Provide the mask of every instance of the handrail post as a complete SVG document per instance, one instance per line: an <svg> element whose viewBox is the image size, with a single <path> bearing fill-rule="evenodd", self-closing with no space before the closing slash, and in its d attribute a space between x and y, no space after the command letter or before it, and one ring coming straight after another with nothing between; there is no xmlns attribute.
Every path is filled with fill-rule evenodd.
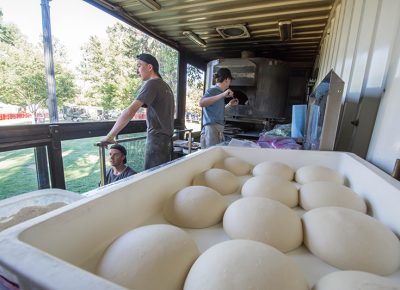
<svg viewBox="0 0 400 290"><path fill-rule="evenodd" d="M186 138L186 134L188 134L188 154L190 154L192 150L192 133L193 129L184 129L180 130L176 130L173 132L178 133L182 132L184 133L183 137L184 139Z"/></svg>
<svg viewBox="0 0 400 290"><path fill-rule="evenodd" d="M392 173L392 177L400 181L400 159L397 159L395 163L395 165Z"/></svg>
<svg viewBox="0 0 400 290"><path fill-rule="evenodd" d="M188 132L188 139L189 137L188 144L188 153L190 154L192 150L192 131L191 128Z"/></svg>
<svg viewBox="0 0 400 290"><path fill-rule="evenodd" d="M105 185L106 171L105 149L106 147L107 149L107 145L101 142L97 142L99 143L95 143L94 146L98 146L99 150L99 156L100 176L100 186L101 186ZM118 139L118 143L122 143L132 141L136 141L146 139L145 135L141 137L137 137L122 139Z"/></svg>
<svg viewBox="0 0 400 290"><path fill-rule="evenodd" d="M105 185L106 170L105 157L105 149L103 145L101 144L97 147L99 147L100 165L100 185L103 186Z"/></svg>

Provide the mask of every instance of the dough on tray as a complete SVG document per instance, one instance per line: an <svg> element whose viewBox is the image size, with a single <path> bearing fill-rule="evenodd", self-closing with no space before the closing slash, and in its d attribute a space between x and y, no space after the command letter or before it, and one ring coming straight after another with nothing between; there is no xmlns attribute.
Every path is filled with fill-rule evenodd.
<svg viewBox="0 0 400 290"><path fill-rule="evenodd" d="M299 190L299 202L300 206L306 210L310 210L315 208L327 206L333 206L349 208L366 214L367 208L366 204L361 196L360 196L351 189L345 186L334 182L326 181L315 181L317 182L312 182L302 185Z"/></svg>
<svg viewBox="0 0 400 290"><path fill-rule="evenodd" d="M224 198L218 192L211 188L203 186L191 186L184 188L169 198L165 204L164 207L163 213L166 220L175 225L187 228L205 228L218 223L222 220L223 215L227 205Z"/></svg>
<svg viewBox="0 0 400 290"><path fill-rule="evenodd" d="M196 261L193 265L185 281L184 290L232 290L255 289L304 290L309 289L307 283L303 274L296 264L287 256L274 248L259 242L247 240L229 240L213 246L204 252Z"/></svg>
<svg viewBox="0 0 400 290"><path fill-rule="evenodd" d="M214 164L214 168L218 168L227 170L234 174L238 176L248 175L252 167L249 163L248 163L239 158L235 157L228 157L222 160L221 160Z"/></svg>
<svg viewBox="0 0 400 290"><path fill-rule="evenodd" d="M286 164L281 162L271 161L266 161L256 165L253 169L253 175L257 176L260 175L271 175L278 176L286 180L291 181L293 180L294 176L294 171L291 167Z"/></svg>
<svg viewBox="0 0 400 290"><path fill-rule="evenodd" d="M291 182L275 176L263 176L259 175L261 176L256 176L249 179L243 184L241 192L244 197L265 197L273 199L281 202L286 205L290 207L294 207L298 205L298 190L295 183Z"/></svg>
<svg viewBox="0 0 400 290"><path fill-rule="evenodd" d="M324 166L314 165L307 165L309 166L304 166L298 169L295 174L295 181L301 184L304 184L315 181L328 181L335 182L339 184L344 184L344 176L335 170Z"/></svg>
<svg viewBox="0 0 400 290"><path fill-rule="evenodd" d="M232 173L226 170L222 169L215 168L211 168L195 176L193 180L193 185L200 185L207 186L212 188L221 194L225 195L235 193L239 187L240 183L239 178Z"/></svg>
<svg viewBox="0 0 400 290"><path fill-rule="evenodd" d="M393 273L400 267L400 243L395 234L379 221L367 215L351 209L335 207L324 207L311 210L302 215L303 225L304 244L312 253L326 262L342 270L351 270L364 271L380 275L388 275Z"/></svg>
<svg viewBox="0 0 400 290"><path fill-rule="evenodd" d="M357 289L364 290L400 290L400 283L381 276L365 272L357 271L337 271L329 274L321 278L314 286L311 290L353 290Z"/></svg>
<svg viewBox="0 0 400 290"><path fill-rule="evenodd" d="M182 289L187 274L193 263L199 255L199 251L195 242L185 231L174 226L162 224L139 227L124 234L115 240L105 252L98 266L97 273L101 276L125 287L132 289L151 290L155 289L176 290Z"/></svg>
<svg viewBox="0 0 400 290"><path fill-rule="evenodd" d="M301 220L297 213L285 205L277 201L268 198L256 197L250 198L242 198L232 203L225 212L223 220L223 227L228 236L234 239L247 239L262 242L274 247L283 252L288 252L300 246L303 240L303 233Z"/></svg>

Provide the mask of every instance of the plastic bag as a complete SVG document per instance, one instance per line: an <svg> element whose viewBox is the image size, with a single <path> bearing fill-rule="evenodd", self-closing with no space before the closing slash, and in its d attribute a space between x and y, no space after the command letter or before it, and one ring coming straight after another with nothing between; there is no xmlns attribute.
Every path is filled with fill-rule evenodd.
<svg viewBox="0 0 400 290"><path fill-rule="evenodd" d="M272 130L265 132L263 132L259 135L262 136L270 135L277 136L290 137L291 135L291 124L276 124Z"/></svg>
<svg viewBox="0 0 400 290"><path fill-rule="evenodd" d="M295 141L294 139L285 137L269 135L263 135L265 136L260 136L259 140L257 142L258 145L262 148L285 149L293 149L298 150L302 149L302 146Z"/></svg>
<svg viewBox="0 0 400 290"><path fill-rule="evenodd" d="M256 144L256 143L249 140L243 140L232 138L229 143L228 146L239 147L247 147L256 148L260 148L260 145Z"/></svg>

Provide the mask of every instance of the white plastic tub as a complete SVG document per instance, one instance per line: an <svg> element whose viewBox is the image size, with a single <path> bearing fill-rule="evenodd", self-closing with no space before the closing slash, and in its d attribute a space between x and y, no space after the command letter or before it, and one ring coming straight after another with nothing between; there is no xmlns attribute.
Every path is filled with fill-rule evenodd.
<svg viewBox="0 0 400 290"><path fill-rule="evenodd" d="M122 234L138 226L155 223L165 223L160 211L166 199L179 190L191 184L193 176L211 167L217 161L227 156L239 157L253 164L268 160L282 161L295 169L305 165L323 165L337 170L346 176L348 185L368 202L370 214L388 226L398 235L400 234L400 183L370 164L352 154L337 152L304 151L227 147L216 147L207 150L203 150L152 171L137 175L89 193L89 197L6 230L0 234L0 265L2 273L25 289L121 289L121 287L95 275L95 268L104 251L113 240ZM309 253L303 246L287 254L300 265L311 287L321 277L338 269L328 265ZM217 243L228 239L221 226L217 225L206 229L187 231L196 241L201 251ZM400 282L400 270L388 277ZM230 201L237 199L239 194L225 196Z"/></svg>
<svg viewBox="0 0 400 290"><path fill-rule="evenodd" d="M65 190L53 188L54 189L43 189L26 193L5 199L0 201L0 231L12 225L34 217L43 213L73 202L84 197L80 194ZM31 212L20 213L25 209L31 209Z"/></svg>

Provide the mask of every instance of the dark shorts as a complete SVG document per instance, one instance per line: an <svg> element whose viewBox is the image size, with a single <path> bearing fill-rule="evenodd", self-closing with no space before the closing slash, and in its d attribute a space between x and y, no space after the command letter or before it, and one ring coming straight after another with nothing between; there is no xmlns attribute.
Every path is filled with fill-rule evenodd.
<svg viewBox="0 0 400 290"><path fill-rule="evenodd" d="M167 162L171 160L171 137L164 134L147 134L147 137L145 151L145 170L159 165Z"/></svg>

